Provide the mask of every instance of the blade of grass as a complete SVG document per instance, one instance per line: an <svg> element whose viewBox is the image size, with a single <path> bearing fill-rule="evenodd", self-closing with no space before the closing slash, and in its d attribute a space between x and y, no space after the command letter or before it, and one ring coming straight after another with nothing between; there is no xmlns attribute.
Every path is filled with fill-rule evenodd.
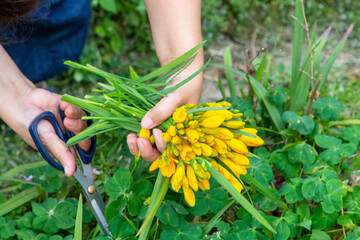
<svg viewBox="0 0 360 240"><path fill-rule="evenodd" d="M10 212L20 206L21 206L39 196L44 192L41 188L36 187L32 187L32 188L27 189L15 195L9 199L0 204L0 216L2 216Z"/></svg>
<svg viewBox="0 0 360 240"><path fill-rule="evenodd" d="M82 240L82 227L83 209L82 194L80 194L79 197L78 205L77 210L75 225L74 234L74 240Z"/></svg>
<svg viewBox="0 0 360 240"><path fill-rule="evenodd" d="M360 119L348 119L348 120L332 121L329 122L329 126L331 127L332 126L342 125L340 126L356 125L360 125Z"/></svg>
<svg viewBox="0 0 360 240"><path fill-rule="evenodd" d="M15 167L1 175L1 177L12 177L18 174L30 169L37 168L48 165L49 164L45 161L38 161L40 162L29 163L20 165Z"/></svg>
<svg viewBox="0 0 360 240"><path fill-rule="evenodd" d="M264 68L267 58L268 51L266 51L263 57L259 67L257 69L254 78L255 76L255 79L259 81L261 80L264 73Z"/></svg>
<svg viewBox="0 0 360 240"><path fill-rule="evenodd" d="M34 182L23 180L25 179L20 179L9 177L1 177L0 175L0 181L7 182L15 182L23 184L27 184L31 185L40 186L40 184Z"/></svg>
<svg viewBox="0 0 360 240"><path fill-rule="evenodd" d="M281 116L277 108L271 103L270 102L267 97L267 92L265 88L254 78L251 76L249 76L250 81L253 89L259 101L263 101L268 111L276 129L279 131L285 128L285 127L282 121ZM239 76L244 79L246 79L246 73L243 72L229 67L224 65L218 64L213 64L214 66L223 68L233 72L235 74Z"/></svg>
<svg viewBox="0 0 360 240"><path fill-rule="evenodd" d="M20 184L13 186L1 189L0 188L0 193L4 193L14 191L20 188L21 186L21 184Z"/></svg>
<svg viewBox="0 0 360 240"><path fill-rule="evenodd" d="M345 44L348 37L352 31L354 26L354 24L351 24L344 35L339 43L335 48L329 57L326 63L321 72L321 73L323 77L322 81L319 86L318 89L318 91L320 91L324 84L330 71L333 64L337 58Z"/></svg>
<svg viewBox="0 0 360 240"><path fill-rule="evenodd" d="M229 71L230 70L225 69L225 73L230 93L230 99L233 104L235 102L237 97L236 93L234 75L233 77L233 72ZM224 65L230 67L228 68L232 68L232 60L230 47L229 46L225 48L224 55Z"/></svg>
<svg viewBox="0 0 360 240"><path fill-rule="evenodd" d="M203 230L203 237L211 231L218 222L223 213L230 207L232 206L235 201L234 199L232 200L231 200L218 212L212 217L206 225Z"/></svg>
<svg viewBox="0 0 360 240"><path fill-rule="evenodd" d="M221 93L224 100L226 101L226 97L224 85L222 80L220 76L217 74L217 81L218 87Z"/></svg>
<svg viewBox="0 0 360 240"><path fill-rule="evenodd" d="M241 206L245 209L258 221L269 230L274 233L276 232L273 228L257 210L249 203L247 199L234 188L229 181L207 162L208 167L208 171L210 172L212 177L228 191L237 201Z"/></svg>

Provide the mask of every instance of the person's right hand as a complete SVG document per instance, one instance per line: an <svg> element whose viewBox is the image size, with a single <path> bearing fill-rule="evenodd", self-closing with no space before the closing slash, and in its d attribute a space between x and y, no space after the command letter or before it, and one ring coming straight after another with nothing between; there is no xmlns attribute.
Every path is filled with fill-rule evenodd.
<svg viewBox="0 0 360 240"><path fill-rule="evenodd" d="M35 145L31 137L28 129L31 121L44 111L50 111L54 113L60 123L62 121L58 112L59 105L65 113L64 125L68 130L72 131L76 134L80 132L86 128L86 122L80 119L86 114L81 109L70 104L60 100L61 95L53 93L43 89L30 87L22 94L8 102L7 111L1 116L6 123L30 145L36 149ZM62 140L58 137L50 123L45 120L39 121L38 130L40 138L44 145L51 155L57 159L63 165L66 176L72 176L75 170L75 158ZM78 144L86 151L90 148L90 140L86 140Z"/></svg>

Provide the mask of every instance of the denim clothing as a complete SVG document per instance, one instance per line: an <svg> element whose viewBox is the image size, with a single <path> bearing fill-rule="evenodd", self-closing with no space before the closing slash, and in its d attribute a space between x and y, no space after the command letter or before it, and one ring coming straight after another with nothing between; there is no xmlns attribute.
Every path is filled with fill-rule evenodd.
<svg viewBox="0 0 360 240"><path fill-rule="evenodd" d="M38 82L55 76L64 71L67 67L62 63L66 60L76 61L80 55L84 46L89 26L91 13L90 0L41 0L36 10L26 16L24 20L14 33L10 33L10 44L3 46L8 53L26 77L33 82Z"/></svg>

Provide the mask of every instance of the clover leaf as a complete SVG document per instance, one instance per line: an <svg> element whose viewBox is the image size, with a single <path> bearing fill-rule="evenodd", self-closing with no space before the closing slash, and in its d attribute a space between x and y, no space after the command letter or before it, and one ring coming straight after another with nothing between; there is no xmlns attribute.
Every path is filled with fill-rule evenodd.
<svg viewBox="0 0 360 240"><path fill-rule="evenodd" d="M322 201L324 198L324 196L327 192L326 188L326 184L321 178L309 177L303 182L302 189L302 193L305 198L309 200L313 200L312 199L316 202Z"/></svg>
<svg viewBox="0 0 360 240"><path fill-rule="evenodd" d="M122 216L116 216L118 217L114 217L110 222L109 221L108 228L112 235L115 239L123 239L127 237L131 236L135 234L135 230L126 219Z"/></svg>
<svg viewBox="0 0 360 240"><path fill-rule="evenodd" d="M285 185L279 190L279 194L283 196L284 194L285 196L285 198L288 203L294 203L298 201L302 201L303 199L302 191L301 190L301 186L303 182L303 179L299 178L292 178L290 182Z"/></svg>
<svg viewBox="0 0 360 240"><path fill-rule="evenodd" d="M196 203L194 207L190 209L191 213L196 216L201 216L206 214L210 211L215 213L219 211L224 207L225 203L228 199L228 195L225 190L221 187L214 187L209 190L205 191L199 191L195 192Z"/></svg>
<svg viewBox="0 0 360 240"><path fill-rule="evenodd" d="M251 161L250 167L248 170L249 174L252 176L262 184L265 186L267 186L269 182L270 182L274 179L274 175L271 167L268 162L261 158L262 159L254 158L250 158L250 163Z"/></svg>
<svg viewBox="0 0 360 240"><path fill-rule="evenodd" d="M329 213L337 212L341 211L341 208L343 204L342 197L345 195L346 191L343 187L343 183L339 180L335 179L330 179L326 184L327 194L324 195L324 202L322 202L322 205L324 212Z"/></svg>
<svg viewBox="0 0 360 240"><path fill-rule="evenodd" d="M346 141L347 141L356 145L358 145L360 141L360 128L359 126L356 126L352 127L348 127L343 129L341 134L341 138Z"/></svg>
<svg viewBox="0 0 360 240"><path fill-rule="evenodd" d="M330 214L326 213L323 211L321 206L318 206L314 208L312 218L311 218L313 226L313 230L314 229L324 230L322 229L330 230L336 223L337 219L339 216L338 214L334 212Z"/></svg>
<svg viewBox="0 0 360 240"><path fill-rule="evenodd" d="M130 191L127 195L129 211L132 216L136 216L139 213L140 209L144 204L143 204L146 199L151 196L152 191L153 187L152 183L147 180L137 180L133 185L130 190Z"/></svg>
<svg viewBox="0 0 360 240"><path fill-rule="evenodd" d="M28 171L28 176L32 175L33 176L33 180L32 181L40 184L46 191L51 193L55 192L61 188L62 184L62 182L59 175L62 173L58 171L58 170L48 165L39 168L35 168Z"/></svg>
<svg viewBox="0 0 360 240"><path fill-rule="evenodd" d="M316 229L315 228L312 232L310 240L331 240L330 236L326 233L320 230Z"/></svg>
<svg viewBox="0 0 360 240"><path fill-rule="evenodd" d="M184 207L177 203L172 201L167 201L161 205L158 210L156 214L156 218L157 216L163 224L168 224L173 227L175 228L179 226L180 220L180 214L184 215L188 214L188 212Z"/></svg>
<svg viewBox="0 0 360 240"><path fill-rule="evenodd" d="M0 237L4 239L7 239L15 235L15 229L16 223L13 221L8 217L0 217Z"/></svg>
<svg viewBox="0 0 360 240"><path fill-rule="evenodd" d="M316 101L313 105L313 109L314 109L316 113L320 114L321 119L325 121L334 121L339 119L342 110L345 110L344 106L339 102L333 98L321 98Z"/></svg>
<svg viewBox="0 0 360 240"><path fill-rule="evenodd" d="M29 229L18 229L20 230L16 230L17 239L20 240L32 240L36 238L36 236L35 232ZM47 237L46 238L47 240Z"/></svg>
<svg viewBox="0 0 360 240"><path fill-rule="evenodd" d="M315 161L317 153L315 149L311 146L309 145L304 142L291 146L288 151L288 155L290 163L295 164L301 163L306 166L308 166L312 164Z"/></svg>
<svg viewBox="0 0 360 240"><path fill-rule="evenodd" d="M119 196L124 195L129 188L130 186L130 182L131 176L129 170L125 168L120 167L115 173L113 177L109 179L105 182L105 190L108 195L112 198L117 199Z"/></svg>
<svg viewBox="0 0 360 240"><path fill-rule="evenodd" d="M76 207L72 202L68 201L57 202L57 200L52 198L48 198L41 204L32 201L32 208L35 215L36 215L32 223L34 230L42 230L46 233L51 234L55 233L59 231L59 229L66 229L70 228L74 226L75 222L74 218L76 214Z"/></svg>
<svg viewBox="0 0 360 240"><path fill-rule="evenodd" d="M195 240L200 239L201 235L202 235L202 231L199 225L197 224L193 225L193 224L190 225L187 221L182 218L181 217L178 227L174 228L169 225L162 225L163 230L160 236L160 240L167 240L171 239L176 240Z"/></svg>
<svg viewBox="0 0 360 240"><path fill-rule="evenodd" d="M295 112L291 111L287 111L283 113L282 118L283 122L288 124L288 129L292 130L296 130L303 135L306 135L311 133L315 127L314 121L311 117L307 116L298 116Z"/></svg>
<svg viewBox="0 0 360 240"><path fill-rule="evenodd" d="M300 168L300 164L293 164L289 161L288 157L288 153L284 152L274 152L271 156L272 161L273 161L276 168L277 169L283 173L286 178L294 177L296 173Z"/></svg>

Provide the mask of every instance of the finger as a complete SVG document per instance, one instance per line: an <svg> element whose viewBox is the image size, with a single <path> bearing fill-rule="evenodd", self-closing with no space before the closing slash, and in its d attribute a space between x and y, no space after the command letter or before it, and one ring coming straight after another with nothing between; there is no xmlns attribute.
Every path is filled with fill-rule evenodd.
<svg viewBox="0 0 360 240"><path fill-rule="evenodd" d="M39 125L38 126L38 131L40 138L43 143L45 147L52 156L59 161L64 168L65 174L69 177L73 175L75 171L75 158L67 147L65 147L65 142L62 141L55 132L53 128L49 122L45 121L40 121Z"/></svg>
<svg viewBox="0 0 360 240"><path fill-rule="evenodd" d="M161 135L163 132L159 129L153 129L154 139L155 137L155 143L158 150L158 151L162 153L164 150L166 146L166 143L161 136Z"/></svg>
<svg viewBox="0 0 360 240"><path fill-rule="evenodd" d="M81 132L87 128L87 125L85 121L78 119L73 119L66 117L63 122L66 129L73 132L75 134L77 134ZM90 149L91 145L91 141L90 138L79 143L79 145L83 150L87 151Z"/></svg>
<svg viewBox="0 0 360 240"><path fill-rule="evenodd" d="M152 147L151 143L146 139L142 138L138 138L137 140L137 144L140 151L141 156L146 160L150 162L152 162L159 158L161 156L160 152L156 149Z"/></svg>
<svg viewBox="0 0 360 240"><path fill-rule="evenodd" d="M180 99L181 99L177 94L173 94L160 100L144 117L142 120L141 124L142 128L149 129L151 129L157 126L170 117L177 107L180 106Z"/></svg>
<svg viewBox="0 0 360 240"><path fill-rule="evenodd" d="M60 103L60 107L64 112L66 116L67 117L75 119L80 119L84 116L86 116L86 113L81 109L69 103L62 101Z"/></svg>
<svg viewBox="0 0 360 240"><path fill-rule="evenodd" d="M132 133L127 136L127 142L130 152L132 155L137 156L138 154L139 148L138 150L137 140L137 136L133 133Z"/></svg>

